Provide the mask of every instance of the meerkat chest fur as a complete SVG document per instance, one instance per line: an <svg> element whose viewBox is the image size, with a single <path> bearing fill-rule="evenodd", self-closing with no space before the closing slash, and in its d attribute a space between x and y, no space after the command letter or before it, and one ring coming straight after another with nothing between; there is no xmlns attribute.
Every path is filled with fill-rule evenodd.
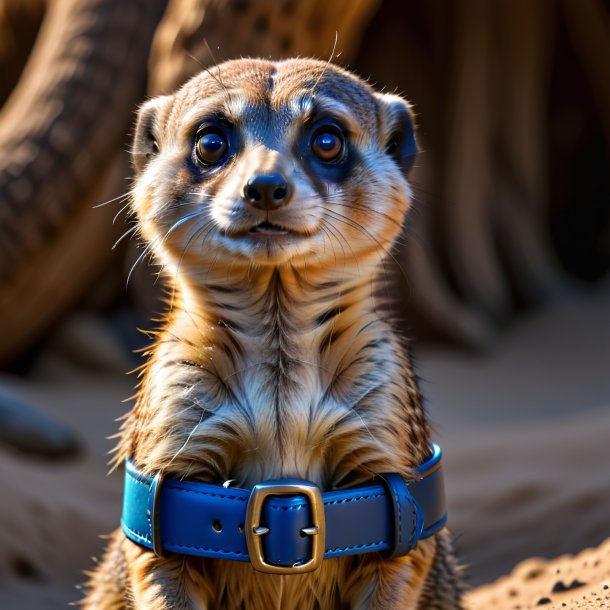
<svg viewBox="0 0 610 610"><path fill-rule="evenodd" d="M429 455L429 434L417 385L405 348L385 316L375 295L375 279L400 232L411 201L407 177L416 152L410 108L399 96L375 93L367 84L342 69L311 60L266 61L241 59L195 77L174 95L153 99L141 108L135 135L133 204L142 238L160 266L171 295L165 320L144 366L136 404L124 424L117 461L130 457L142 471L248 487L268 478L291 477L315 481L323 490L356 484L384 471L407 475ZM252 607L268 607L261 597Z"/></svg>

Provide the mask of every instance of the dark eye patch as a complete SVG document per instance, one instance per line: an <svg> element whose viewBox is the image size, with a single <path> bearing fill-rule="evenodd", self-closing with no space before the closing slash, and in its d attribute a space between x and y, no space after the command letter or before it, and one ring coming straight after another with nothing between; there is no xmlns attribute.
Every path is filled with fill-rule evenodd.
<svg viewBox="0 0 610 610"><path fill-rule="evenodd" d="M406 108L400 107L397 113L394 128L386 145L385 153L392 157L405 174L409 172L415 160L417 152L417 148L412 120Z"/></svg>
<svg viewBox="0 0 610 610"><path fill-rule="evenodd" d="M295 152L296 156L300 159L303 167L322 199L327 195L327 184L339 184L346 180L352 169L355 161L358 157L356 148L350 142L347 131L335 117L319 117L305 126Z"/></svg>

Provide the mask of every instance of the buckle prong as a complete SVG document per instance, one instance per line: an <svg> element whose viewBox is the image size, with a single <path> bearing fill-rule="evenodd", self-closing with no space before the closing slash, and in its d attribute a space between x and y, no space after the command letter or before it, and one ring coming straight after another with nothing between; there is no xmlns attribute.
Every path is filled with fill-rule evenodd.
<svg viewBox="0 0 610 610"><path fill-rule="evenodd" d="M293 482L279 482L269 481L257 484L253 488L247 505L245 535L249 555L252 566L259 571L269 573L290 575L313 571L319 568L324 557L325 545L325 519L324 506L321 492L318 486L310 482L303 481ZM291 496L302 495L306 497L309 505L313 525L301 529L300 533L312 537L312 551L311 556L308 560L290 565L274 565L265 560L261 537L270 533L270 528L261 525L261 517L265 501L268 496Z"/></svg>

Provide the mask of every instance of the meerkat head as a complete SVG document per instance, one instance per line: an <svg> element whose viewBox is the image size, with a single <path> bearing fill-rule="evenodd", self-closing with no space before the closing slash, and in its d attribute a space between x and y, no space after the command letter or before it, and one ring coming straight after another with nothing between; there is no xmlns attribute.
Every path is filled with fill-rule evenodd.
<svg viewBox="0 0 610 610"><path fill-rule="evenodd" d="M139 113L134 144L134 163L137 175L133 191L135 207L143 235L162 264L189 273L215 266L341 265L381 260L399 234L409 203L409 187L406 177L417 154L410 106L399 96L376 93L368 84L344 70L317 60L298 59L276 62L249 59L230 61L196 75L173 95L156 98L144 104Z"/></svg>

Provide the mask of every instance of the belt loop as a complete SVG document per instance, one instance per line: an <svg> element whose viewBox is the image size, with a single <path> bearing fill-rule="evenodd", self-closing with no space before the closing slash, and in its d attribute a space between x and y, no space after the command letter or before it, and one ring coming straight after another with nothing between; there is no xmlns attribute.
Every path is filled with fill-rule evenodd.
<svg viewBox="0 0 610 610"><path fill-rule="evenodd" d="M391 499L393 512L394 536L393 546L385 552L386 558L398 557L408 554L417 544L423 530L424 519L421 509L410 493L402 476L395 473L383 473L378 476L384 484Z"/></svg>
<svg viewBox="0 0 610 610"><path fill-rule="evenodd" d="M161 492L164 475L160 470L155 476L151 484L149 497L153 500L149 506L151 529L152 549L158 557L164 557L160 527L160 502Z"/></svg>

